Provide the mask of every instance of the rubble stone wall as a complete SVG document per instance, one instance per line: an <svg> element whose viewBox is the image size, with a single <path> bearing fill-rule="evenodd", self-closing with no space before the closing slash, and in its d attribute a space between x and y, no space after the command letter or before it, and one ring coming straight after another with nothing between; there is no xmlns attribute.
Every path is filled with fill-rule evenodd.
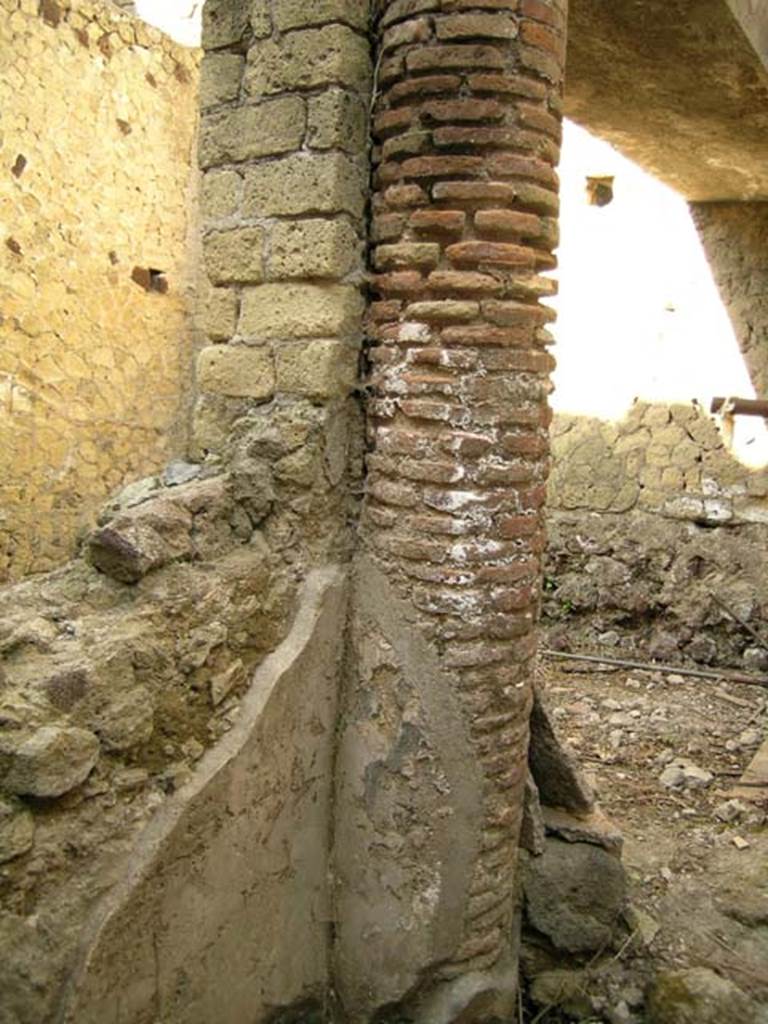
<svg viewBox="0 0 768 1024"><path fill-rule="evenodd" d="M91 525L100 502L127 481L153 471L185 447L191 390L193 341L188 294L194 271L195 181L192 163L197 101L198 56L109 4L72 0L0 0L0 107L3 113L0 192L0 582L57 566L73 555L78 535Z"/></svg>
<svg viewBox="0 0 768 1024"><path fill-rule="evenodd" d="M691 211L715 279L746 361L758 397L765 398L768 394L768 202L691 203Z"/></svg>
<svg viewBox="0 0 768 1024"><path fill-rule="evenodd" d="M549 539L545 569L544 611L551 642L558 646L612 647L675 662L686 656L700 662L768 668L768 652L761 652L749 630L735 621L723 604L759 632L768 610L764 552L768 536L768 469L751 470L731 454L716 421L697 405L665 405L636 402L628 415L618 423L558 414L552 427L552 472L549 483L548 512Z"/></svg>

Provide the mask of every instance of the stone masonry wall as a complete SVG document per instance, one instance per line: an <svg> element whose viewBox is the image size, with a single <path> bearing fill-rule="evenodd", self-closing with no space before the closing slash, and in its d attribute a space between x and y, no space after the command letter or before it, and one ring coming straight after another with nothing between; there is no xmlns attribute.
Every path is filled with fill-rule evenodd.
<svg viewBox="0 0 768 1024"><path fill-rule="evenodd" d="M265 1L247 5L209 0L204 11L200 154L205 263L210 284L205 324L210 344L200 353L197 376L200 393L194 424L194 455L261 459L280 512L269 527L270 541L294 559L313 542L329 552L341 543L350 491L342 483L353 439L359 453L362 429L356 390L362 337L365 213L368 180L367 121L371 83L367 4L349 0L319 3L281 2L273 11ZM253 436L254 417L270 425L271 438ZM306 426L307 436L297 441L298 424Z"/></svg>
<svg viewBox="0 0 768 1024"><path fill-rule="evenodd" d="M342 571L331 569L339 599L315 596L319 616L329 621L291 677L265 700L276 679L265 659L287 636L277 667L293 660L308 626L300 600L313 567L348 555L359 501L363 432L357 384L363 308L363 215L368 176L366 149L370 67L367 21L358 2L263 4L212 0L206 5L200 153L207 288L201 299L210 343L200 353L191 463L175 459L162 473L130 483L102 509L77 561L0 589L0 1011L16 1024L48 1024L63 1017L66 991L74 1020L123 1013L122 988L137 1020L210 1021L218 996L229 999L232 1020L246 1012L258 1023L274 1019L281 1000L321 999L326 985L328 922L324 841L329 837L333 709L344 628ZM236 889L237 914L178 916L179 905L197 898L187 859L191 848L209 882L231 898L231 876L216 850L241 861L248 897ZM202 990L185 971L195 957L212 973ZM303 958L279 954L303 936L310 946ZM254 937L243 966L240 927ZM267 902L276 932L264 922ZM214 943L223 961L207 955Z"/></svg>
<svg viewBox="0 0 768 1024"><path fill-rule="evenodd" d="M746 361L758 397L765 398L768 393L768 202L691 203L691 211L721 295Z"/></svg>
<svg viewBox="0 0 768 1024"><path fill-rule="evenodd" d="M0 583L59 565L74 553L77 536L91 525L102 500L129 480L155 470L184 448L192 375L193 334L189 317L189 289L193 276L194 189L191 162L196 117L198 56L108 4L71 0L0 0L0 107L3 113L0 188Z"/></svg>
<svg viewBox="0 0 768 1024"><path fill-rule="evenodd" d="M549 543L546 556L544 610L551 643L558 646L613 648L675 662L683 658L742 667L768 668L768 652L759 650L754 637L725 610L722 602L759 633L768 611L768 589L765 578L765 549L768 542L768 469L750 470L730 454L716 421L697 405L652 405L637 401L626 418L617 423L560 414L554 421L548 512Z"/></svg>

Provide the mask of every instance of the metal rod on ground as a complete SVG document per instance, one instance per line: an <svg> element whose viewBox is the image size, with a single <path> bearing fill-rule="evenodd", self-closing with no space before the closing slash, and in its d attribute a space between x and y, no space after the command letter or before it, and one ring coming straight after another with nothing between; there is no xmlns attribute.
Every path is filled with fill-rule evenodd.
<svg viewBox="0 0 768 1024"><path fill-rule="evenodd" d="M763 650L768 651L768 645L759 633L747 622L735 612L721 599L717 593L710 591L710 595L715 602L737 623L743 627L758 643Z"/></svg>
<svg viewBox="0 0 768 1024"><path fill-rule="evenodd" d="M654 671L694 677L714 679L722 681L757 686L768 689L768 677L754 676L731 672L700 669L692 669L676 666L623 659L613 658L609 656L599 656L542 649L539 653L544 657L563 660L571 660L589 662L597 664L606 664L645 671Z"/></svg>

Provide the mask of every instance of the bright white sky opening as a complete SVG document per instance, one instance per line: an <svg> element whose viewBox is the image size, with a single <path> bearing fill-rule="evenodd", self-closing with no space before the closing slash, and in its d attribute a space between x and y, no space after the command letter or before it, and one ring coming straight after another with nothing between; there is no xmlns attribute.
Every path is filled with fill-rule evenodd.
<svg viewBox="0 0 768 1024"><path fill-rule="evenodd" d="M560 293L553 305L558 309L555 354L558 361L552 405L556 411L620 421L636 398L650 402L687 403L696 398L707 411L713 396L753 398L755 394L731 324L716 285L685 200L608 145L573 123L566 122L561 166L561 244L558 252ZM768 433L761 418L737 417L732 453L751 466L768 465ZM614 176L614 201L603 207L588 204L587 177Z"/></svg>
<svg viewBox="0 0 768 1024"><path fill-rule="evenodd" d="M177 41L188 46L200 46L200 41L203 0L136 0L136 12L141 18L165 32Z"/></svg>

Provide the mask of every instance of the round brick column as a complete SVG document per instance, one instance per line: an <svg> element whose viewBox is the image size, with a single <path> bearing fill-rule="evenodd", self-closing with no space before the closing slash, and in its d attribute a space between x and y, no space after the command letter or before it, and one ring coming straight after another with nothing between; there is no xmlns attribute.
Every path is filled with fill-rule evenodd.
<svg viewBox="0 0 768 1024"><path fill-rule="evenodd" d="M354 849L341 855L339 987L354 1020L367 1020L378 1001L417 1021L491 1020L511 1009L516 983L513 927L516 856L526 771L531 672L539 594L548 444L551 310L540 303L555 287L542 273L555 267L561 83L565 36L565 0L384 0L379 8L372 229L367 478L352 646L360 654L352 675L340 750L342 806L356 810L344 838ZM365 775L365 793L343 778L353 764ZM373 959L398 982L378 982L365 959ZM363 764L359 753L374 735L381 751ZM416 893L408 907L401 886Z"/></svg>

